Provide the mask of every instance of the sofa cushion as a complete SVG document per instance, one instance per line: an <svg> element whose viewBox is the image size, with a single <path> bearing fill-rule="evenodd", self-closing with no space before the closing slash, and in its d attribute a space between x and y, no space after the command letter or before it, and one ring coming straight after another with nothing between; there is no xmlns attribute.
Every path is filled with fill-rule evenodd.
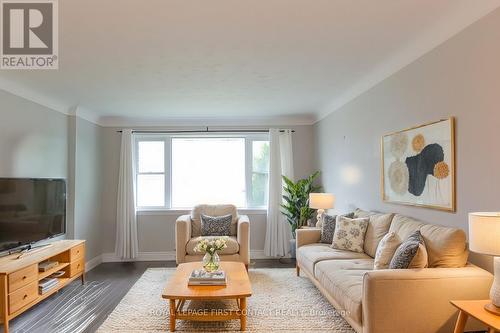
<svg viewBox="0 0 500 333"><path fill-rule="evenodd" d="M336 215L330 215L326 214L323 218L323 221L321 225L321 243L330 244L332 243L334 232L335 231Z"/></svg>
<svg viewBox="0 0 500 333"><path fill-rule="evenodd" d="M417 269L424 268L428 267L428 256L426 248L424 243L420 243L418 247L417 253L410 263L411 264L407 267L410 269Z"/></svg>
<svg viewBox="0 0 500 333"><path fill-rule="evenodd" d="M410 264L416 256L419 249L419 245L424 243L423 238L419 230L417 230L401 243L394 254L389 265L389 269L405 269L409 268Z"/></svg>
<svg viewBox="0 0 500 333"><path fill-rule="evenodd" d="M410 235L416 231L421 229L425 224L418 220L399 214L395 214L392 221L389 231L393 231L401 240L407 239Z"/></svg>
<svg viewBox="0 0 500 333"><path fill-rule="evenodd" d="M351 318L360 324L362 323L362 305L363 283L363 277L366 272L371 270L373 266L373 259L367 259L341 260L328 260L317 263L315 267L315 277L323 287L341 306L340 311L345 310L347 316Z"/></svg>
<svg viewBox="0 0 500 333"><path fill-rule="evenodd" d="M387 214L376 213L369 216L369 221L365 236L364 247L364 252L370 256L375 258L377 247L382 238L388 233L394 214L391 213Z"/></svg>
<svg viewBox="0 0 500 333"><path fill-rule="evenodd" d="M332 243L332 247L336 249L352 251L362 253L364 253L363 245L367 227L368 226L369 218L364 218L352 219L345 217L341 216L337 216L336 225Z"/></svg>
<svg viewBox="0 0 500 333"><path fill-rule="evenodd" d="M468 256L468 251L466 245L466 236L464 231L460 229L424 223L415 219L398 214L396 214L393 219L389 231L394 231L401 239L405 239L416 230L420 230L424 240L428 256L428 267L442 267L446 268L462 267L466 264Z"/></svg>
<svg viewBox="0 0 500 333"><path fill-rule="evenodd" d="M323 243L332 244L334 232L335 232L336 220L338 215L330 215L326 214L324 217L323 222L321 225L321 243ZM349 218L353 218L354 216L354 212L346 214L340 215L341 216Z"/></svg>
<svg viewBox="0 0 500 333"><path fill-rule="evenodd" d="M359 208L356 208L354 212L354 218L362 218L369 217L371 215L375 214L375 212L367 211L365 211Z"/></svg>
<svg viewBox="0 0 500 333"><path fill-rule="evenodd" d="M321 261L326 260L335 259L339 260L350 259L371 259L367 254L334 249L327 244L321 243L315 243L302 246L297 249L296 259L300 267L305 270L310 274L314 274L314 268L315 264Z"/></svg>
<svg viewBox="0 0 500 333"><path fill-rule="evenodd" d="M192 233L192 237L196 237L201 236L201 214L212 216L221 216L231 214L232 216L231 232L231 236L236 236L237 228L238 214L236 206L230 204L222 205L211 205L204 204L195 206L191 212Z"/></svg>
<svg viewBox="0 0 500 333"><path fill-rule="evenodd" d="M397 235L393 232L388 232L382 239L379 243L374 260L374 269L387 269L397 249L401 243L401 241Z"/></svg>
<svg viewBox="0 0 500 333"><path fill-rule="evenodd" d="M423 226L420 230L424 239L428 257L428 263L429 267L446 267L450 268L457 267L463 267L467 264L468 254L465 232L461 229L428 224Z"/></svg>
<svg viewBox="0 0 500 333"><path fill-rule="evenodd" d="M186 253L189 255L200 255L201 253L193 251L195 248L199 241L203 239L216 239L221 237L219 236L199 236L190 239L186 245ZM227 238L227 242L226 243L227 247L221 251L220 250L218 254L225 255L235 254L239 252L239 245L237 241L236 237L232 236Z"/></svg>

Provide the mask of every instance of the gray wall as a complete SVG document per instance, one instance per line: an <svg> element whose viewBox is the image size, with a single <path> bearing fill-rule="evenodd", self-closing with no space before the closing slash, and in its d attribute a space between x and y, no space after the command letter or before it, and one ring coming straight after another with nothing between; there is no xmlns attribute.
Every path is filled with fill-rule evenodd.
<svg viewBox="0 0 500 333"><path fill-rule="evenodd" d="M336 211L345 212L356 206L369 209L402 213L429 222L467 229L467 213L473 211L498 211L500 207L500 174L498 170L500 159L498 148L500 141L500 44L497 39L500 28L500 10L496 10L437 48L319 122L315 125L317 167L323 171L322 181L327 191L335 193L337 197ZM380 194L380 138L384 134L447 117L456 116L457 213L451 213L428 209L383 203ZM470 260L490 269L491 258L472 254Z"/></svg>
<svg viewBox="0 0 500 333"><path fill-rule="evenodd" d="M103 171L103 207L102 211L103 233L103 253L109 253L114 251L116 223L116 195L118 176L120 145L120 134L116 132L117 128L106 128L104 131L102 145L106 161ZM167 212L139 213L138 220L138 228L139 248L140 252L158 252L175 251L175 221L177 217L187 211ZM287 128L292 128L296 131L293 135L294 159L295 176L300 178L308 176L313 170L314 160L312 145L314 140L313 126L283 126ZM248 213L251 223L251 250L261 251L264 247L266 224L265 212L252 211Z"/></svg>
<svg viewBox="0 0 500 333"><path fill-rule="evenodd" d="M67 178L67 238L79 238L87 240L87 260L101 254L102 243L100 228L100 199L101 193L100 172L103 161L99 144L102 128L79 118L68 116L6 92L0 90L0 177L22 177Z"/></svg>
<svg viewBox="0 0 500 333"><path fill-rule="evenodd" d="M71 116L71 121L75 121L75 151L74 156L75 160L74 179L74 239L86 239L86 255L87 259L91 259L102 254L101 192L102 192L102 171L103 162L100 143L102 142L101 136L103 128L80 118Z"/></svg>
<svg viewBox="0 0 500 333"><path fill-rule="evenodd" d="M0 177L59 177L66 178L68 173L68 131L67 116L0 90Z"/></svg>

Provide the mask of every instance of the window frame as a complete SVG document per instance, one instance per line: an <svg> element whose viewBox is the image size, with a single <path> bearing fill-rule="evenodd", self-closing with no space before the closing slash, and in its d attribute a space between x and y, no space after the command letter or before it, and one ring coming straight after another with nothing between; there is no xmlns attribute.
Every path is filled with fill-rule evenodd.
<svg viewBox="0 0 500 333"><path fill-rule="evenodd" d="M183 211L187 208L177 207L172 207L172 138L197 138L201 139L206 138L241 138L245 140L245 179L246 203L245 207L238 207L239 209L248 210L266 210L268 206L248 206L251 202L252 188L253 158L253 141L269 141L269 137L268 133L247 133L235 132L227 134L206 134L202 133L196 134L168 133L161 133L133 134L134 138L134 159L135 173L134 175L136 184L138 184L138 176L141 174L163 174L165 183L164 186L165 192L164 196L165 200L165 206L137 206L137 196L138 186L136 186L135 192L136 202L136 210L140 212L155 211L165 211L169 210L176 211ZM164 173L147 172L149 173L139 172L139 141L164 141Z"/></svg>

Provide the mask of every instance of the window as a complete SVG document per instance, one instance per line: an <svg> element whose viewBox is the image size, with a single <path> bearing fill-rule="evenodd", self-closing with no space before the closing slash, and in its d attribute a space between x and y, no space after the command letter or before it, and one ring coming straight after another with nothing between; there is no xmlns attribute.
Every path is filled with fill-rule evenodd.
<svg viewBox="0 0 500 333"><path fill-rule="evenodd" d="M136 158L137 204L139 209L188 208L200 203L232 203L239 207L260 208L267 206L269 158L269 143L267 134L236 135L226 136L192 136L149 134L147 135L136 135Z"/></svg>

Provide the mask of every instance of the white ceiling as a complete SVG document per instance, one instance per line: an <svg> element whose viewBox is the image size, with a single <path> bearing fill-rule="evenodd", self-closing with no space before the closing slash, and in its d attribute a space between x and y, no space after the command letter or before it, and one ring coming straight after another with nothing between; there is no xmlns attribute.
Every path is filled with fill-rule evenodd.
<svg viewBox="0 0 500 333"><path fill-rule="evenodd" d="M83 117L104 125L176 124L197 122L206 124L230 122L247 124L272 123L288 124L311 123L331 112L441 43L499 6L500 0L356 0L269 0L255 1L213 0L209 1L177 0L60 0L59 5L60 56L58 71L1 71L0 88L33 100L66 113L76 108Z"/></svg>

